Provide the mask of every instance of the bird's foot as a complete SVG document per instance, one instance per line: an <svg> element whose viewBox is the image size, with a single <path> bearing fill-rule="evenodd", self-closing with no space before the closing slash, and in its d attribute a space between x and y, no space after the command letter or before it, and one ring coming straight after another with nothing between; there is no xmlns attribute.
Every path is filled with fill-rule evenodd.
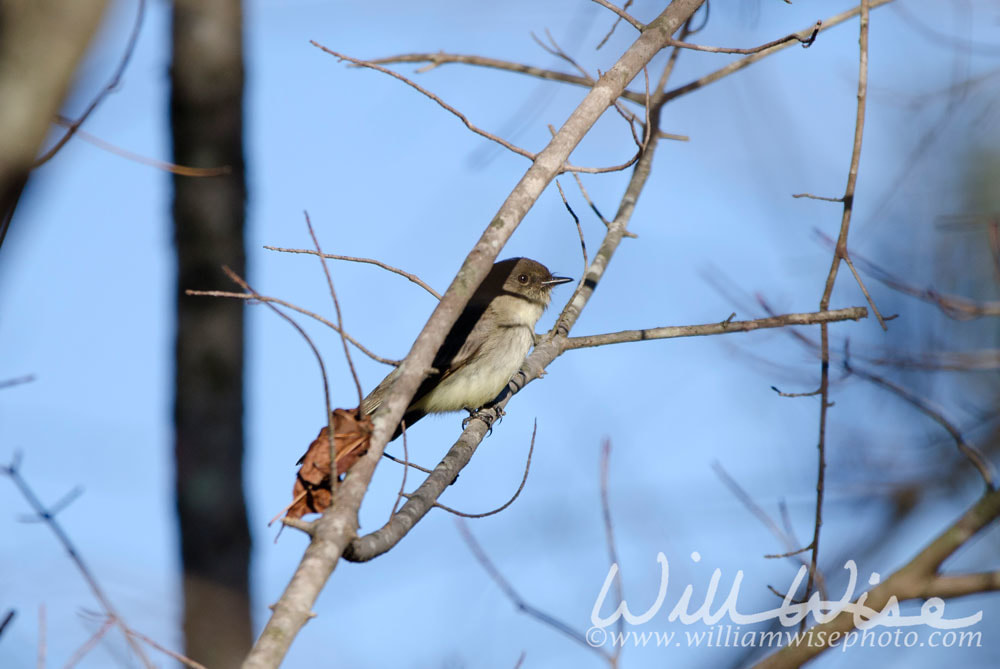
<svg viewBox="0 0 1000 669"><path fill-rule="evenodd" d="M485 408L473 409L467 409L470 415L463 420L462 425L463 430L467 428L468 424L474 419L478 418L486 423L488 430L486 436L489 436L492 432L494 425L499 423L506 414L501 407L495 406L491 407L495 412L495 418L492 413L485 411Z"/></svg>

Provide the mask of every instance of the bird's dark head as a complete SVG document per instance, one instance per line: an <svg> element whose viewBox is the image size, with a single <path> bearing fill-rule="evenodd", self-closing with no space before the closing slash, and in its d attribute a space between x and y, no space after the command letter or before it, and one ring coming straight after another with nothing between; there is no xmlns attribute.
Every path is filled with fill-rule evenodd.
<svg viewBox="0 0 1000 669"><path fill-rule="evenodd" d="M490 272L477 290L477 296L488 300L500 294L517 296L544 307L549 304L551 297L551 289L556 285L573 281L569 278L554 276L543 264L528 258L512 258L495 263Z"/></svg>

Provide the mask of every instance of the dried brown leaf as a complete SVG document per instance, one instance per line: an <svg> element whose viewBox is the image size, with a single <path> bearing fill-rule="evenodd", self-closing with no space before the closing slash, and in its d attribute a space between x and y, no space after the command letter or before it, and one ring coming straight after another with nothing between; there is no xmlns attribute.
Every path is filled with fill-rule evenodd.
<svg viewBox="0 0 1000 669"><path fill-rule="evenodd" d="M300 467L293 489L293 502L287 511L286 517L299 518L308 513L322 513L331 503L331 472L328 427L324 426L299 461ZM333 412L334 441L336 472L338 479L368 450L372 427L371 419L366 416L359 419L357 409L349 410L337 408Z"/></svg>

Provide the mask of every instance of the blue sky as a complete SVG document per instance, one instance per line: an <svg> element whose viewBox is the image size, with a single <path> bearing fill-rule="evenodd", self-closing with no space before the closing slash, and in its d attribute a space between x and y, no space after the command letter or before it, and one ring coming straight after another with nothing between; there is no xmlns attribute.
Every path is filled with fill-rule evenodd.
<svg viewBox="0 0 1000 669"><path fill-rule="evenodd" d="M469 525L498 567L529 602L583 631L608 567L600 512L598 470L601 440L613 442L609 488L627 594L640 603L656 595L658 550L671 560L671 579L703 589L713 569L743 574L748 608L775 606L765 586L790 584L795 565L761 558L784 549L722 485L710 466L717 461L771 514L784 500L800 539L811 534L818 404L814 398L782 399L771 390L807 391L817 384L819 364L794 339L776 331L645 343L568 352L510 403L507 416L441 502L472 513L499 506L519 485L534 419L539 433L526 490L508 511ZM345 66L309 44L310 39L360 58L439 50L486 55L561 69L529 36L547 30L586 67L606 70L635 34L623 24L600 52L593 49L611 24L611 14L584 0L493 3L343 3L259 0L246 4L249 277L256 289L329 315L333 309L315 258L277 254L262 245L309 247L302 211L308 210L325 251L378 258L416 273L441 291L528 163L468 132L459 121L395 79ZM171 428L172 283L169 176L75 140L34 176L0 256L0 377L37 376L0 396L0 460L24 452L23 473L43 498L52 502L77 485L86 492L59 516L128 623L172 648L179 648L179 565L172 497ZM782 313L816 309L830 258L813 230L837 233L840 206L790 198L796 191L838 196L844 188L853 130L857 67L857 22L824 33L810 50L794 47L667 107L662 127L692 140L662 143L630 227L639 238L625 241L573 334L757 317L756 293ZM285 664L294 668L327 656L353 667L510 667L524 650L527 666L601 666L598 657L515 610L472 557L447 514L434 510L397 548L367 565L340 564ZM888 7L872 12L871 95L852 236L854 248L921 283L934 279L935 215L959 210L960 161L970 147L997 143L990 83L974 89L915 160L913 150L946 105L936 93L963 76L991 72L996 56L935 47ZM976 498L979 485L970 477L952 495L935 497L872 553L851 554L871 542L887 512L872 488L951 455L936 427L880 392L853 381L834 385L825 542L829 556L855 557L863 574L896 568ZM324 422L320 378L311 353L293 330L262 306L248 308L247 487L255 549L252 573L257 624L261 626L304 549L304 538L288 530L276 544L266 522L288 502L297 458ZM96 626L80 610L97 608L80 577L47 529L18 520L27 507L10 484L0 484L0 609L17 608L19 617L0 642L0 658L16 667L34 662L38 604L46 604L50 661L63 662ZM582 97L584 89L451 64L414 77L483 127L537 151ZM167 116L168 5L154 2L123 83L84 126L93 135L144 155L169 159ZM332 265L347 329L382 356L403 357L433 306L433 298L404 280L368 266ZM700 43L751 47L848 8L850 2L716 2ZM559 274L579 278L582 268L577 232L553 186L542 195L500 256L531 255ZM125 43L135 4L117 2L83 67L66 113L77 113L109 75ZM931 313L872 282L874 298L900 314L895 337L882 335L874 320L831 326L834 337L873 347L921 339ZM998 650L987 642L983 649L831 652L817 666L862 662L932 667L956 658L974 667L998 662ZM996 9L974 2L968 15L925 1L905 3L909 13L949 33L995 45ZM608 166L632 156L626 124L610 112L572 155L574 164ZM432 467L458 434L460 415L424 420L409 436L411 458ZM387 461L380 466L360 517L364 531L378 528L392 507L401 471ZM627 649L624 666L718 665L731 651ZM304 322L325 353L336 406L353 406L354 393L336 336ZM587 189L606 216L614 212L628 174L585 177ZM729 55L684 53L671 82L681 85L733 59ZM998 541L994 531L958 555L955 568L988 569ZM587 210L571 178L561 177L593 253L604 227ZM990 597L976 597L947 605L952 618L983 609L986 623L1000 612ZM963 378L926 386L961 418ZM122 642L113 638L79 666L105 667L126 655ZM834 290L833 308L865 304L846 271ZM372 388L389 369L356 354L363 387ZM547 328L572 289L561 287L539 329ZM639 1L631 11L645 21L657 14L657 3Z"/></svg>

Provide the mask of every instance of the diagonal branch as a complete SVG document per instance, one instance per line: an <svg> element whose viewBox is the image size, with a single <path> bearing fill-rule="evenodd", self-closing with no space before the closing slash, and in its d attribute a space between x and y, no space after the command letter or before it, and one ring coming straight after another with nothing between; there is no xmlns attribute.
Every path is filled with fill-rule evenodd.
<svg viewBox="0 0 1000 669"><path fill-rule="evenodd" d="M939 407L935 407L931 402L919 396L898 384L875 374L853 367L846 358L843 366L848 372L890 391L916 408L944 428L954 440L959 451L977 470L983 479L989 491L995 487L990 464L982 453L964 437L961 431L947 418Z"/></svg>
<svg viewBox="0 0 1000 669"><path fill-rule="evenodd" d="M476 559L510 601L521 611L558 631L579 644L597 653L608 661L612 659L606 652L588 642L587 637L582 633L530 604L522 597L499 571L473 536L464 522L456 518L456 524L463 539Z"/></svg>

